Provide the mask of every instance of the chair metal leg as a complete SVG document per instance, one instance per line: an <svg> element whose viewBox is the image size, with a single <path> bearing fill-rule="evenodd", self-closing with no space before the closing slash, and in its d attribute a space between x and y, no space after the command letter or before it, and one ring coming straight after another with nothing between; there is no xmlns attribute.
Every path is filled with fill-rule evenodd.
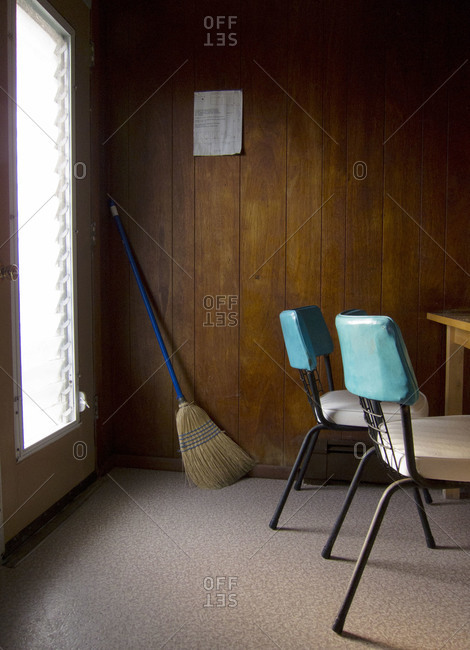
<svg viewBox="0 0 470 650"><path fill-rule="evenodd" d="M302 462L300 468L297 479L294 485L294 490L300 491L304 478L318 438L318 436L314 436L310 441L308 448L305 454Z"/></svg>
<svg viewBox="0 0 470 650"><path fill-rule="evenodd" d="M295 480L303 459L310 446L314 447L320 431L323 427L321 425L317 425L308 431L305 437L289 476L286 486L271 520L269 526L272 529L277 529L278 525L278 521Z"/></svg>
<svg viewBox="0 0 470 650"><path fill-rule="evenodd" d="M366 465L371 457L375 452L375 447L371 447L363 456L357 468L348 490L346 497L341 510L337 518L331 533L321 553L322 557L326 559L330 558L332 550L343 523L356 492Z"/></svg>
<svg viewBox="0 0 470 650"><path fill-rule="evenodd" d="M425 536L426 542L428 548L435 549L436 547L435 541L429 525L428 519L426 514L418 487L415 487L413 491L414 493L414 498Z"/></svg>
<svg viewBox="0 0 470 650"><path fill-rule="evenodd" d="M433 501L428 489L427 488L423 488L423 494L424 500L426 504L432 504L433 502Z"/></svg>
<svg viewBox="0 0 470 650"><path fill-rule="evenodd" d="M342 633L345 621L364 570L371 552L385 514L389 502L393 493L405 485L413 483L412 479L406 478L397 481L388 486L381 497L362 548L347 590L346 596L332 627L333 631L341 635Z"/></svg>

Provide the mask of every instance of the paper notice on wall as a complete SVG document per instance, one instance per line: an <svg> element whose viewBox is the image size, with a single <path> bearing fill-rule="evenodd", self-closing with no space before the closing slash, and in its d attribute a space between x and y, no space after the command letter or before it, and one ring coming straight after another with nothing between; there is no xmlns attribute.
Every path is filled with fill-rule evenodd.
<svg viewBox="0 0 470 650"><path fill-rule="evenodd" d="M194 156L232 155L241 153L242 143L242 91L237 89L232 91L218 91L194 92Z"/></svg>

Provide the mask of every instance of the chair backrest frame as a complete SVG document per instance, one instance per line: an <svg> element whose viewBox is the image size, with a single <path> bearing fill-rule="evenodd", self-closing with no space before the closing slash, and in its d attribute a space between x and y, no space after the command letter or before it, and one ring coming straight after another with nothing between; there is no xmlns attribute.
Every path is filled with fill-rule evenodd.
<svg viewBox="0 0 470 650"><path fill-rule="evenodd" d="M343 366L346 388L359 396L371 440L377 448L377 455L392 472L402 476L392 440L389 433L386 419L382 411L381 402L386 401L398 402L400 410L404 449L408 474L415 482L424 486L435 483L423 478L417 470L413 439L413 435L410 405L416 401L419 391L413 368L399 327L391 318L384 316L367 316L342 313L335 317L343 362Z"/></svg>
<svg viewBox="0 0 470 650"><path fill-rule="evenodd" d="M324 393L317 366L314 370L305 370L299 369L299 373L307 398L316 418L317 422L329 428L333 428L333 424L325 418L321 404L321 394ZM325 360L329 367L329 358ZM331 366L328 374L327 370L327 376L331 371Z"/></svg>
<svg viewBox="0 0 470 650"><path fill-rule="evenodd" d="M333 351L333 341L319 306L314 305L285 310L279 314L284 341L290 364L293 368L309 371L314 370L317 366L317 358L329 356Z"/></svg>
<svg viewBox="0 0 470 650"><path fill-rule="evenodd" d="M290 365L299 370L300 377L308 400L318 422L326 428L342 430L347 429L357 430L367 428L354 425L337 425L326 418L322 409L320 397L325 391L321 381L319 367L322 359L327 381L328 391L334 391L335 389L330 356L334 348L330 332L319 307L314 305L285 310L280 314L280 321L286 349ZM361 310L353 309L346 313L366 314Z"/></svg>

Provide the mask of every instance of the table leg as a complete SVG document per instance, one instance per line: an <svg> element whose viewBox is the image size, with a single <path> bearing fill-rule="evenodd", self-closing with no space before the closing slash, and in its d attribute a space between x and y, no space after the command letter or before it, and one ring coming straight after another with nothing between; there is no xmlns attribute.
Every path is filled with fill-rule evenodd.
<svg viewBox="0 0 470 650"><path fill-rule="evenodd" d="M445 403L445 415L458 415L462 413L463 378L464 358L464 349L463 344L469 337L458 331L455 327L447 326L446 357Z"/></svg>
<svg viewBox="0 0 470 650"><path fill-rule="evenodd" d="M460 331L456 328L448 325L446 333L446 368L445 391L445 415L457 415L462 414L463 394L464 346L470 338L466 332ZM444 490L444 495L446 499L458 499L462 496L459 488Z"/></svg>

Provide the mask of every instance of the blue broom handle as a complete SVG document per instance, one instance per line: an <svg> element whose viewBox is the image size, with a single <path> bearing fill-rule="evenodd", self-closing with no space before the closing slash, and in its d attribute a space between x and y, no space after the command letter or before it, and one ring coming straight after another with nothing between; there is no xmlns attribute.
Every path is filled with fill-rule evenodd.
<svg viewBox="0 0 470 650"><path fill-rule="evenodd" d="M156 336L168 370L179 401L184 401L185 399L173 368L162 337L151 305L146 290L144 286L126 234L120 218L114 201L110 201L110 207L111 213L115 220L131 266L151 322L154 331Z"/></svg>

